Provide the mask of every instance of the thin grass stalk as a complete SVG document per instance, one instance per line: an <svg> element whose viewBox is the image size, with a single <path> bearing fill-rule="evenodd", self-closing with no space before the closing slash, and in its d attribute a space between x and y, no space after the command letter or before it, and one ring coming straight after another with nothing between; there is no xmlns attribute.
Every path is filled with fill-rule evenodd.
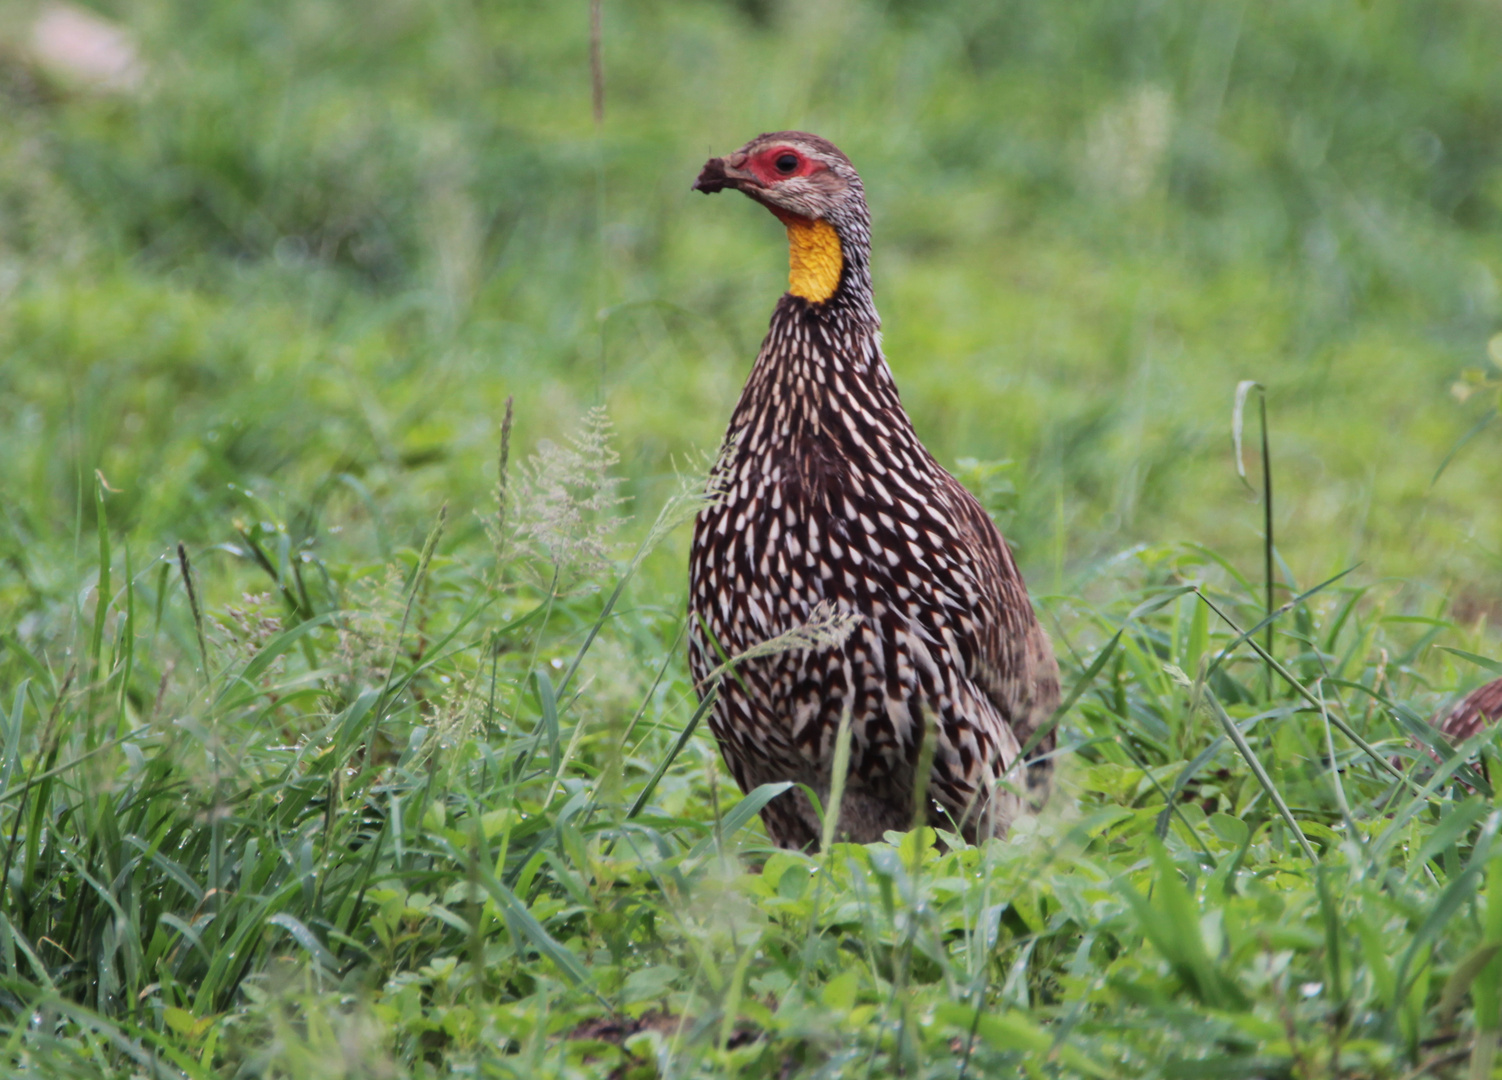
<svg viewBox="0 0 1502 1080"><path fill-rule="evenodd" d="M0 889L9 888L12 861L19 842L19 827L25 815L27 798L33 782L41 784L41 790L31 810L32 818L26 839L18 911L27 912L32 902L32 887L44 814L54 768L61 740L57 728L57 721L77 671L75 664L69 667L43 729L37 756L32 765L32 774L23 790L22 802L17 808L6 856L4 873L0 880Z"/></svg>
<svg viewBox="0 0 1502 1080"><path fill-rule="evenodd" d="M644 787L626 814L626 820L634 819L646 805L662 777L685 746L700 722L717 699L719 691L719 683L715 682L709 689L681 733L668 754L658 765Z"/></svg>
<svg viewBox="0 0 1502 1080"><path fill-rule="evenodd" d="M1332 713L1328 715L1331 722L1349 738L1385 771L1397 778L1399 782L1416 791L1422 790L1420 786L1389 761L1365 740L1347 721ZM1301 697L1317 710L1321 707L1320 699L1311 692L1279 662L1270 655L1253 639L1242 634L1244 639L1289 685ZM1243 633L1235 622L1201 591L1196 594L1224 621L1239 634Z"/></svg>
<svg viewBox="0 0 1502 1080"><path fill-rule="evenodd" d="M569 741L553 770L553 776L542 806L542 811L547 811L562 783L562 776L576 752L588 726L588 716L581 716L576 722Z"/></svg>
<svg viewBox="0 0 1502 1080"><path fill-rule="evenodd" d="M848 776L852 737L852 706L847 698L838 723L830 776L830 785L822 822L820 851L824 853L826 864L837 833L844 792Z"/></svg>
<svg viewBox="0 0 1502 1080"><path fill-rule="evenodd" d="M1485 412L1471 428L1467 430L1445 455L1431 480L1431 487L1437 484L1439 480L1462 449L1499 417L1499 408L1494 406Z"/></svg>
<svg viewBox="0 0 1502 1080"><path fill-rule="evenodd" d="M555 564L547 595L540 606L542 613L536 632L532 639L531 648L525 670L536 670L543 635L547 627L558 592L560 577L559 567ZM511 716L513 723L507 734L507 746L516 734L516 722L520 716L524 690L528 680L524 678L515 680ZM518 780L530 762L531 750L536 748L535 738L526 751L513 763L511 775L513 781Z"/></svg>
<svg viewBox="0 0 1502 1080"><path fill-rule="evenodd" d="M495 548L496 567L495 572L497 585L500 580L505 552L506 534L510 509L510 483L509 468L510 446L514 416L514 396L507 396L500 434L497 468L495 527L496 531Z"/></svg>
<svg viewBox="0 0 1502 1080"><path fill-rule="evenodd" d="M1297 840L1305 855L1313 865L1319 865L1319 860L1314 850L1292 814L1283 798L1238 727L1220 703L1216 695L1207 690L1205 696L1226 732L1245 760L1256 778Z"/></svg>
<svg viewBox="0 0 1502 1080"><path fill-rule="evenodd" d="M350 908L344 931L347 936L353 934L358 914L363 906L369 884L374 875L379 856L383 848L383 843L387 832L401 828L400 813L395 809L396 797L393 793L390 799L394 809L386 815L381 828L369 843L371 850L360 879L358 892ZM335 917L344 900L348 899L349 891L347 887L343 897L333 908ZM396 869L400 871L400 860L398 859Z"/></svg>
<svg viewBox="0 0 1502 1080"><path fill-rule="evenodd" d="M602 51L603 39L601 0L590 0L590 29L589 52L591 79L592 117L597 129L603 126L605 115L605 80Z"/></svg>
<svg viewBox="0 0 1502 1080"><path fill-rule="evenodd" d="M1269 657L1275 656L1274 628L1271 618L1275 607L1274 592L1274 552L1275 548L1273 486L1271 467L1266 402L1266 392L1259 387L1260 433L1263 480L1265 617L1269 619L1265 632L1265 647ZM1265 693L1270 699L1273 692L1273 673L1269 668L1265 673Z"/></svg>
<svg viewBox="0 0 1502 1080"><path fill-rule="evenodd" d="M1471 1055L1468 1074L1471 1080L1488 1080L1496 1057L1502 1026L1502 956L1494 955L1477 976L1472 989L1476 1030L1476 1036ZM1482 915L1483 945L1502 945L1502 855L1492 857L1488 865L1486 897Z"/></svg>
<svg viewBox="0 0 1502 1080"><path fill-rule="evenodd" d="M298 619L311 618L312 610L304 589L301 597L292 590L281 573L255 537L244 527L240 527L235 530L254 561L268 577L281 596L289 611Z"/></svg>
<svg viewBox="0 0 1502 1080"><path fill-rule="evenodd" d="M901 950L897 975L893 987L893 1002L900 1011L897 1038L898 1075L905 1075L912 1005L910 997L911 963L919 925L924 913L921 884L925 848L924 833L928 817L928 795L932 767L938 741L937 716L925 709L923 735L914 776L914 800L912 826L909 836L912 847L912 861L909 870L911 901L908 917L909 922ZM911 1049L917 1067L921 1070L920 1047L914 1042Z"/></svg>
<svg viewBox="0 0 1502 1080"><path fill-rule="evenodd" d="M1320 691L1321 711L1331 780L1334 793L1342 818L1350 835L1364 854L1366 850L1366 841L1351 811L1336 762L1336 752L1333 739L1333 729L1328 710L1324 704L1323 681L1316 684Z"/></svg>
<svg viewBox="0 0 1502 1080"><path fill-rule="evenodd" d="M800 966L799 987L806 990L808 977L813 969L813 947L826 883L832 881L833 847L837 833L839 813L848 776L853 716L851 704L847 701L838 723L830 774L830 785L825 805L822 810L820 854L821 860L804 933L804 963Z"/></svg>
<svg viewBox="0 0 1502 1080"><path fill-rule="evenodd" d="M990 987L990 964L988 960L983 966L983 977L979 986L973 993L971 1000L974 1011L972 1020L967 1030L957 1080L966 1080L983 1011L985 997Z"/></svg>
<svg viewBox="0 0 1502 1080"><path fill-rule="evenodd" d="M1207 669L1206 678L1220 667L1242 643L1249 642L1261 631L1270 626L1273 622L1348 575L1358 567L1353 565L1289 600L1251 627L1244 630L1211 603L1211 608L1238 634L1233 640L1219 650ZM1197 585L1193 589L1204 598L1203 588Z"/></svg>
<svg viewBox="0 0 1502 1080"><path fill-rule="evenodd" d="M107 487L102 473L95 470L95 499L98 563L96 587L96 605L89 646L89 686L86 707L85 746L91 750L95 744L95 697L107 677L100 666L105 625L111 602L111 568L112 558L104 494Z"/></svg>
<svg viewBox="0 0 1502 1080"><path fill-rule="evenodd" d="M651 700L677 653L677 649L687 628L687 616L685 615L679 622L672 644L666 652L652 684L644 697L641 705L621 735L622 746L634 731L636 726L640 722L649 706Z"/></svg>
<svg viewBox="0 0 1502 1080"><path fill-rule="evenodd" d="M185 544L179 540L177 547L178 565L189 601L202 667L204 681L206 686L211 685L209 661L203 622L203 616L194 582L188 554Z"/></svg>
<svg viewBox="0 0 1502 1080"><path fill-rule="evenodd" d="M742 948L732 972L723 1007L718 1042L718 1048L722 1054L726 1051L730 1039L733 1034L735 1022L743 995L743 988L751 960L758 951L757 946L760 942L758 934L753 940L747 941Z"/></svg>
<svg viewBox="0 0 1502 1080"><path fill-rule="evenodd" d="M132 571L132 562L129 543L124 543L125 582L125 597L126 605L123 635L123 658L116 712L117 716L115 738L121 738L128 733L128 719L127 715L128 693L134 670L136 618L135 607L135 583Z"/></svg>
<svg viewBox="0 0 1502 1080"><path fill-rule="evenodd" d="M685 521L685 510L696 506L699 501L681 489L666 501L647 533L638 546L592 625L557 687L557 693L561 698L578 671L583 660L630 582L652 550L675 528Z"/></svg>
<svg viewBox="0 0 1502 1080"><path fill-rule="evenodd" d="M1316 868L1315 876L1316 890L1325 931L1325 943L1326 965L1330 981L1332 998L1335 1003L1335 1044L1332 1048L1332 1061L1339 1063L1338 1047L1340 1039L1348 1020L1349 1009L1346 993L1339 907L1330 888L1329 879L1332 869L1328 864Z"/></svg>
<svg viewBox="0 0 1502 1080"><path fill-rule="evenodd" d="M687 626L686 615L680 622L671 647L666 653L653 682L644 696L641 705L619 738L615 752L617 760L624 759L626 742L645 713L660 684L677 653L678 645ZM601 797L604 793L601 783L597 783L588 802L581 814L581 821L587 823L598 808Z"/></svg>
<svg viewBox="0 0 1502 1080"><path fill-rule="evenodd" d="M1245 400L1249 392L1255 389L1259 395L1262 474L1263 484L1262 493L1264 528L1264 574L1266 649L1268 657L1274 656L1274 643L1272 621L1274 610L1274 563L1273 498L1270 459L1269 437L1266 412L1266 391L1263 385L1252 380L1244 380L1238 384L1233 411L1232 428L1236 465L1239 476L1248 489L1252 490L1246 474L1242 453L1242 439ZM1265 694L1270 698L1273 691L1272 671L1266 671Z"/></svg>
<svg viewBox="0 0 1502 1080"><path fill-rule="evenodd" d="M427 537L412 578L398 631L392 646L392 653L381 692L371 710L371 718L364 745L364 759L368 765L374 746L374 741L391 687L402 642L424 578L446 525L447 502L440 507L437 521Z"/></svg>
<svg viewBox="0 0 1502 1080"><path fill-rule="evenodd" d="M607 265L608 247L605 230L607 186L603 129L605 117L605 75L603 61L603 21L601 0L589 0L589 53L592 115L595 134L595 270L596 306L595 315L598 380L597 393L599 402L605 402L607 357L606 348L606 325L609 315L607 299Z"/></svg>

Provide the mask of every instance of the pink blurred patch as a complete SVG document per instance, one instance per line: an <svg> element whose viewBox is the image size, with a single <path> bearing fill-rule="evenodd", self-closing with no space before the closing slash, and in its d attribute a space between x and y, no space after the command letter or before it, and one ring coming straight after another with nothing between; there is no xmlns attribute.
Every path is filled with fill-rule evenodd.
<svg viewBox="0 0 1502 1080"><path fill-rule="evenodd" d="M134 42L124 29L87 10L69 4L53 2L43 7L32 28L31 43L34 60L44 70L64 81L101 92L126 93L139 89L144 81L145 71Z"/></svg>

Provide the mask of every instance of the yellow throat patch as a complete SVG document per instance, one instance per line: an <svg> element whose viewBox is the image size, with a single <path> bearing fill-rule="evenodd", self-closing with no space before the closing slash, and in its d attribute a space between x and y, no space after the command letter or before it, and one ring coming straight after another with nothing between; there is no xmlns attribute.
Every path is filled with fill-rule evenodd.
<svg viewBox="0 0 1502 1080"><path fill-rule="evenodd" d="M789 292L816 303L828 300L835 292L839 284L843 263L842 248L835 228L826 221L789 217L784 219L789 243Z"/></svg>

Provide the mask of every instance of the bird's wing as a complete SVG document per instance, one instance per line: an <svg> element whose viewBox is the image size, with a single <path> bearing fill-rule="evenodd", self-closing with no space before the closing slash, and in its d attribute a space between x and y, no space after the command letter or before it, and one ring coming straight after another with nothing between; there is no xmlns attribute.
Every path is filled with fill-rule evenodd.
<svg viewBox="0 0 1502 1080"><path fill-rule="evenodd" d="M976 563L975 577L983 598L973 626L971 678L985 693L1009 725L1020 746L1025 746L1034 733L1050 719L1059 702L1059 668L1047 636L1033 613L1024 582L1001 534L979 503L958 481L953 481L961 526ZM1053 750L1056 739L1051 731L1033 749L1032 756Z"/></svg>

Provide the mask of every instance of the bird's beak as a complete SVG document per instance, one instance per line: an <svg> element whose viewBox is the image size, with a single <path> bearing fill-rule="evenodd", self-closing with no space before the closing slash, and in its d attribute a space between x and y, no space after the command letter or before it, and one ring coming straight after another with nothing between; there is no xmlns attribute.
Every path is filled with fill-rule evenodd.
<svg viewBox="0 0 1502 1080"><path fill-rule="evenodd" d="M746 191L747 185L758 189L764 186L754 174L741 167L745 160L744 155L734 154L727 158L711 158L704 166L691 189L708 194L713 194L729 188Z"/></svg>

